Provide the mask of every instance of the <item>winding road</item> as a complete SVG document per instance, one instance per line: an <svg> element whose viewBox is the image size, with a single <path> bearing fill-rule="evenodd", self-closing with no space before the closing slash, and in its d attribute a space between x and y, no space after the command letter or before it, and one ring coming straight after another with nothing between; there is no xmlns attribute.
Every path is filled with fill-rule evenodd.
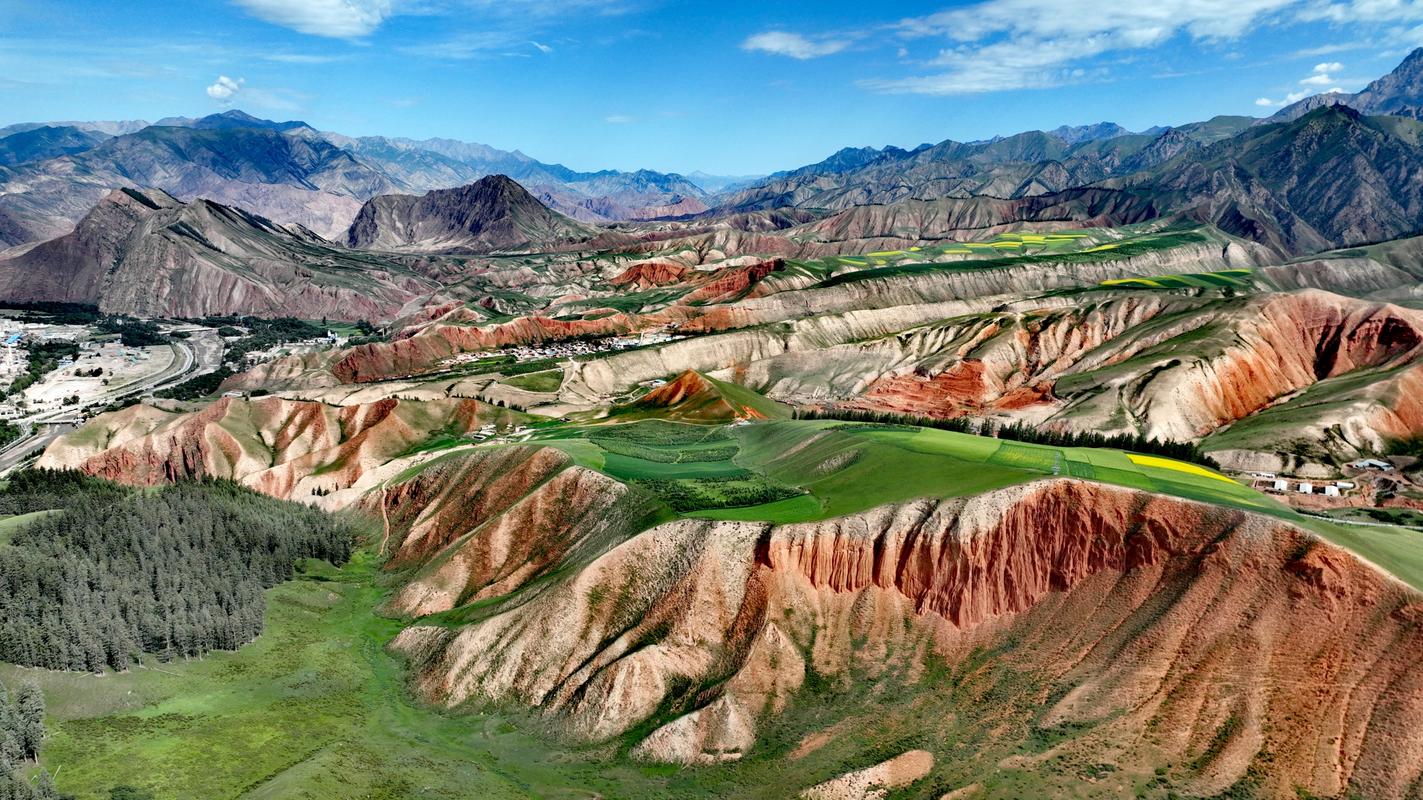
<svg viewBox="0 0 1423 800"><path fill-rule="evenodd" d="M170 342L176 356L168 367L155 374L87 399L84 408L102 408L115 402L172 386L220 367L223 350L222 340L211 329L191 327L175 329L190 333L189 339L175 338ZM63 434L74 429L83 422L81 408L68 408L33 415L17 421L23 432L19 439L0 449L0 476L23 464Z"/></svg>

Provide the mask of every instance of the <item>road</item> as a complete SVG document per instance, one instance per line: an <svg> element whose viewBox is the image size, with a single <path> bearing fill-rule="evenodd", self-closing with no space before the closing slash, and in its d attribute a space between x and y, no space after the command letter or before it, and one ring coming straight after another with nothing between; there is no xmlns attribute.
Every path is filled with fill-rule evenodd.
<svg viewBox="0 0 1423 800"><path fill-rule="evenodd" d="M75 426L69 423L57 423L36 425L30 433L10 445L0 452L0 475L7 473L40 452L57 438L67 432L74 430Z"/></svg>
<svg viewBox="0 0 1423 800"><path fill-rule="evenodd" d="M124 386L100 394L86 400L85 408L103 408L117 401L166 388L215 369L221 364L222 341L210 329L198 328L190 331L190 339L172 339L175 356L171 364L160 372ZM23 431L22 437L0 451L0 476L12 470L46 447L63 433L73 430L81 420L79 408L69 408L38 414L16 421Z"/></svg>

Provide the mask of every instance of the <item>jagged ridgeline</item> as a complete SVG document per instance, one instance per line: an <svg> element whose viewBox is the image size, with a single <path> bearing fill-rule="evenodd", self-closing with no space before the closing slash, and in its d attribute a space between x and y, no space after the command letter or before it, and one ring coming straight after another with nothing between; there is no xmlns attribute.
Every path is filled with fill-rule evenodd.
<svg viewBox="0 0 1423 800"><path fill-rule="evenodd" d="M290 578L302 559L322 559L338 565L348 560L360 526L354 518L332 515L308 507L259 495L228 481L183 482L154 490L133 489L66 471L34 470L14 474L0 494L0 513L12 515L0 531L0 661L54 669L82 670L125 669L146 653L165 659L199 656L211 650L232 650L256 637L263 630L264 590Z"/></svg>

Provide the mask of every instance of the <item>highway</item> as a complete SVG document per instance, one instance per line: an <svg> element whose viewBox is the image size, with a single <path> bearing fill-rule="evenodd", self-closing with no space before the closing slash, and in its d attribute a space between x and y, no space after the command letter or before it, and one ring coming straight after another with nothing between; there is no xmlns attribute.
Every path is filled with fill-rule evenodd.
<svg viewBox="0 0 1423 800"><path fill-rule="evenodd" d="M175 357L169 366L153 375L86 399L85 409L101 409L117 401L166 388L215 369L220 365L223 348L221 340L209 328L189 329L190 339L171 339ZM68 408L33 415L16 421L23 431L21 438L0 450L0 475L7 473L27 461L64 433L73 430L82 421L80 408Z"/></svg>

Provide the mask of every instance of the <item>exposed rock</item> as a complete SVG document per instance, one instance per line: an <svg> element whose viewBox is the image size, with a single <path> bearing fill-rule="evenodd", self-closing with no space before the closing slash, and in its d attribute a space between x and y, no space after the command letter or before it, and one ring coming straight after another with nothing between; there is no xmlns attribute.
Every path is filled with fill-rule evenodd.
<svg viewBox="0 0 1423 800"><path fill-rule="evenodd" d="M681 265L662 262L639 262L629 267L609 281L615 286L631 286L637 289L646 289L652 287L678 283L684 279L688 273L688 269Z"/></svg>
<svg viewBox="0 0 1423 800"><path fill-rule="evenodd" d="M387 319L439 290L437 285L398 263L342 251L304 228L280 225L244 211L205 200L185 204L158 190L122 189L109 194L69 233L0 262L0 297L14 301L48 300L94 304L104 311L150 316L185 317L237 314L279 316Z"/></svg>
<svg viewBox="0 0 1423 800"><path fill-rule="evenodd" d="M365 249L475 252L502 252L546 249L589 241L599 235L597 231L550 210L516 182L503 175L493 175L457 189L433 190L423 196L389 195L373 198L364 205L343 239L348 246Z"/></svg>
<svg viewBox="0 0 1423 800"><path fill-rule="evenodd" d="M710 681L686 711L658 728L637 750L641 756L709 764L747 751L747 729L796 689L804 672L870 675L932 649L951 661L994 642L1016 642L996 652L1047 685L1061 686L1043 724L1091 729L1084 747L1109 747L1122 759L1146 731L1161 750L1140 756L1181 763L1198 757L1228 724L1233 747L1215 751L1203 768L1200 791L1217 792L1241 777L1257 751L1273 755L1263 791L1305 789L1331 795L1347 786L1375 797L1402 798L1423 770L1423 756L1389 733L1423 722L1423 684L1411 666L1423 655L1423 621L1395 611L1418 605L1418 595L1348 555L1276 521L1186 502L1068 481L1053 481L956 501L922 501L825 522L778 526L686 520L667 523L580 557L577 572L503 604L459 631L416 624L393 643L414 662L416 692L438 704L517 700L566 716L580 736L602 740L647 719L678 685ZM1258 681L1261 662L1289 681ZM461 547L499 548L476 537Z"/></svg>
<svg viewBox="0 0 1423 800"><path fill-rule="evenodd" d="M849 773L806 790L799 795L805 800L879 800L887 796L889 791L907 786L926 776L935 764L933 754L923 750L912 750L871 767Z"/></svg>

